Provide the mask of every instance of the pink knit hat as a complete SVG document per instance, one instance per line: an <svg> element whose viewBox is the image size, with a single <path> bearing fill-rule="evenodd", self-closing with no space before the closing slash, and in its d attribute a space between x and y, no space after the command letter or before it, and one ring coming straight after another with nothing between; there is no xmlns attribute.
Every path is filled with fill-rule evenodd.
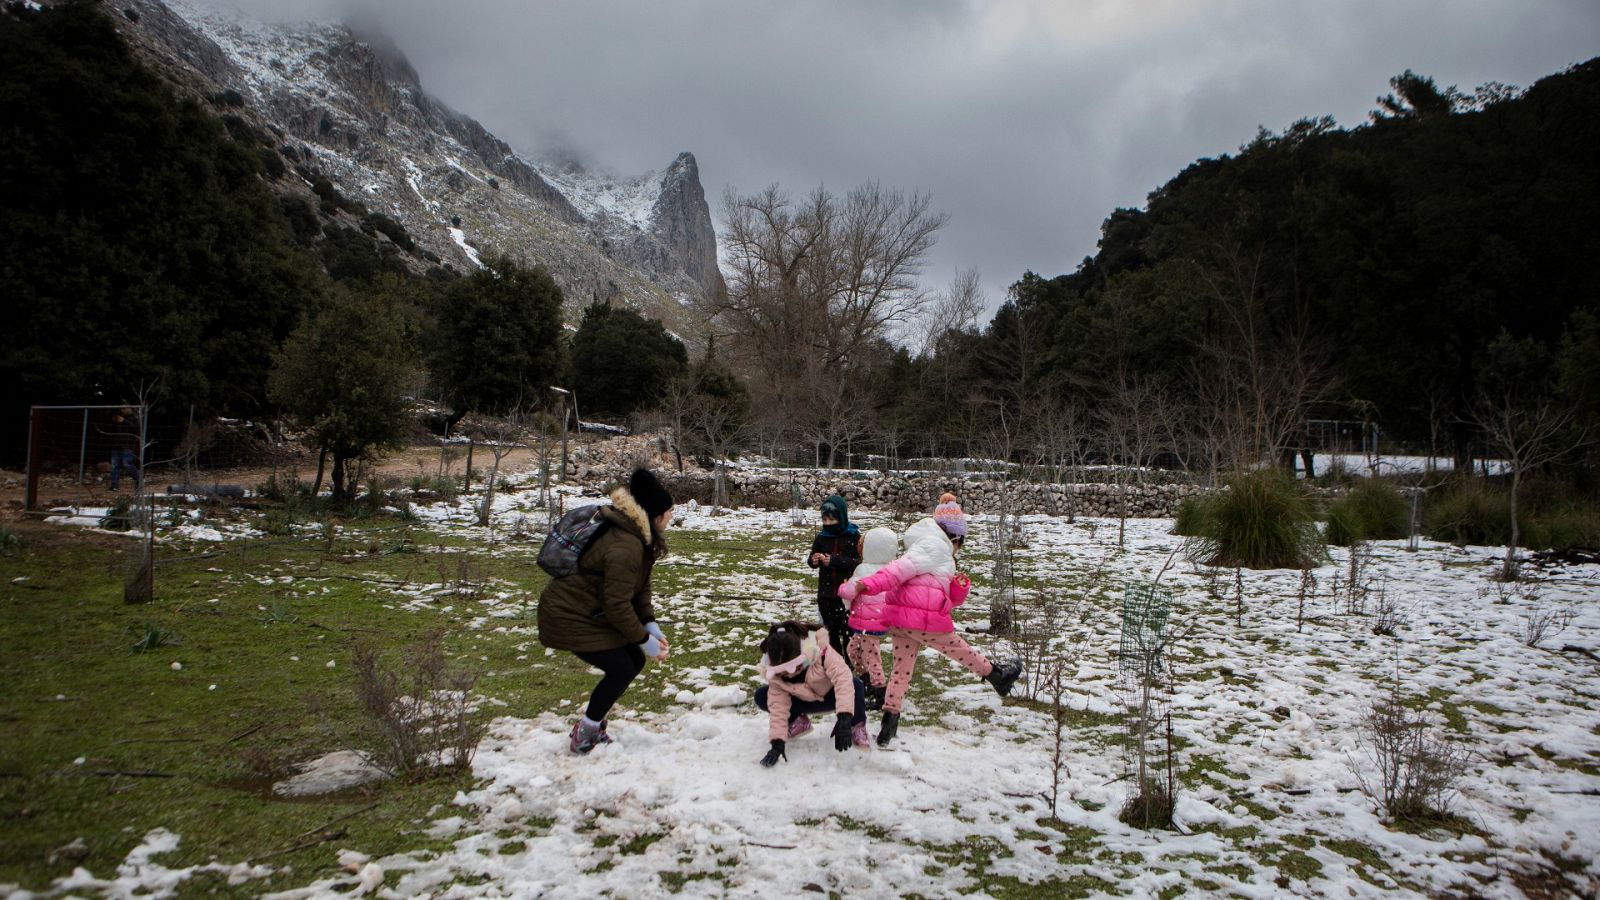
<svg viewBox="0 0 1600 900"><path fill-rule="evenodd" d="M968 533L966 517L955 496L948 492L941 495L940 500L933 513L934 521L950 536L964 536Z"/></svg>

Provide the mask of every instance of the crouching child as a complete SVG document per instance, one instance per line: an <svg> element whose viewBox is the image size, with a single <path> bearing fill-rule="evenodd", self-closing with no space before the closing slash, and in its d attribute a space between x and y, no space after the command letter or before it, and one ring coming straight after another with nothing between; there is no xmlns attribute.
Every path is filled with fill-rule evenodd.
<svg viewBox="0 0 1600 900"><path fill-rule="evenodd" d="M871 747L866 727L864 685L852 675L846 661L830 646L827 631L816 624L787 621L773 625L761 645L762 657L757 669L767 683L755 692L755 705L768 713L770 750L760 762L767 768L786 758L785 743L812 730L809 713L835 712L835 723L830 733L836 750L842 752L853 746L865 749Z"/></svg>

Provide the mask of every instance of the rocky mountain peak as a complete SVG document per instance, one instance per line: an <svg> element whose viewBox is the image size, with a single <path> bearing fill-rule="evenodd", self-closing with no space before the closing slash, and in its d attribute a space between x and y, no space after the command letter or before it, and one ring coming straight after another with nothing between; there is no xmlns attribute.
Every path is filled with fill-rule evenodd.
<svg viewBox="0 0 1600 900"><path fill-rule="evenodd" d="M194 7L181 0L124 0L118 5L134 12L118 24L131 43L182 89L202 98L230 97L227 112L270 136L300 183L279 189L308 191L312 176L326 179L341 193L401 224L414 239L420 255L460 269L477 265L482 252L492 249L549 269L567 295L571 320L594 299L617 302L662 320L670 330L696 345L703 330L696 311L701 301L725 291L718 265L714 230L693 154L681 153L661 172L632 177L592 172L572 158L547 161L524 156L472 119L426 93L417 71L376 20L346 24L273 25Z"/></svg>

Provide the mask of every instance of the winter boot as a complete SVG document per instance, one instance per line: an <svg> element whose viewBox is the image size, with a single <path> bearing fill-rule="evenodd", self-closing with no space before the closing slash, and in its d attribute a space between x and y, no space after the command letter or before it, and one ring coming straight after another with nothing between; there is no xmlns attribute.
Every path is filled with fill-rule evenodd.
<svg viewBox="0 0 1600 900"><path fill-rule="evenodd" d="M890 742L896 738L898 724L900 717L899 713L885 711L882 716L881 726L876 741L879 748L887 748Z"/></svg>
<svg viewBox="0 0 1600 900"><path fill-rule="evenodd" d="M589 725L581 717L574 725L569 740L569 748L571 753L581 755L588 754L598 744L602 742L603 732L603 725Z"/></svg>
<svg viewBox="0 0 1600 900"><path fill-rule="evenodd" d="M851 735L853 746L859 749L870 749L871 743L865 721L852 726Z"/></svg>
<svg viewBox="0 0 1600 900"><path fill-rule="evenodd" d="M792 740L809 733L813 730L813 724L807 715L801 714L790 721L788 726L787 739Z"/></svg>
<svg viewBox="0 0 1600 900"><path fill-rule="evenodd" d="M880 685L876 686L868 685L865 690L865 709L869 711L876 711L881 710L886 696L886 685Z"/></svg>
<svg viewBox="0 0 1600 900"><path fill-rule="evenodd" d="M1022 662L1017 659L1012 659L1003 663L993 664L991 673L985 678L995 689L1001 697L1006 697L1022 672Z"/></svg>

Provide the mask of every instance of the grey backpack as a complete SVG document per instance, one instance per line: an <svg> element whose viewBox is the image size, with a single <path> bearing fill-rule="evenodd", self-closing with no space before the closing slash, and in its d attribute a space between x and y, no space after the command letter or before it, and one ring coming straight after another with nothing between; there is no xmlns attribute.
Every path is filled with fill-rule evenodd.
<svg viewBox="0 0 1600 900"><path fill-rule="evenodd" d="M606 506L597 504L579 507L567 512L555 523L541 548L537 559L538 565L553 577L562 577L576 574L579 570L578 564L581 557L607 523L604 513Z"/></svg>

